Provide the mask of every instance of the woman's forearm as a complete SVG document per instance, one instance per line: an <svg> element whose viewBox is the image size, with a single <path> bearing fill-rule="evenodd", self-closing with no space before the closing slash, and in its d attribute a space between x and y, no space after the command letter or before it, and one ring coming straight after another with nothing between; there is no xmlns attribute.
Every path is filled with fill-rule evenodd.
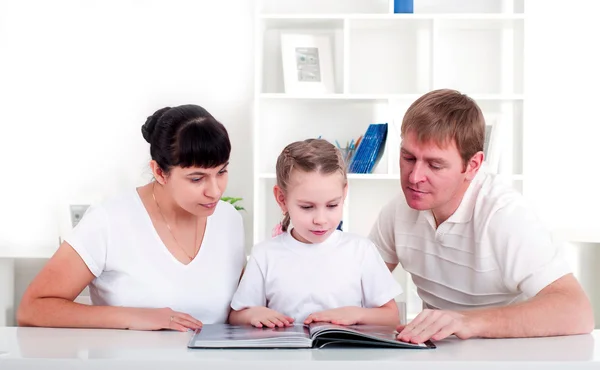
<svg viewBox="0 0 600 370"><path fill-rule="evenodd" d="M17 321L19 326L62 327L85 328L103 328L126 329L130 326L128 318L135 309L131 308L107 306L96 306L81 304L62 298L37 298L26 302L22 302L17 313Z"/></svg>

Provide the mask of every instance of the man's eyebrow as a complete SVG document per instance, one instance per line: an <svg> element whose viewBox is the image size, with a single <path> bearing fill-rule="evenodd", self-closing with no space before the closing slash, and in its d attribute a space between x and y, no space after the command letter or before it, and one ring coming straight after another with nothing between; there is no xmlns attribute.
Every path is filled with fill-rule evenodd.
<svg viewBox="0 0 600 370"><path fill-rule="evenodd" d="M448 162L447 160L441 157L425 157L425 161L426 160L430 162L438 162L443 164L447 164ZM413 156L415 156L407 150L403 148L401 148L401 154L407 154Z"/></svg>

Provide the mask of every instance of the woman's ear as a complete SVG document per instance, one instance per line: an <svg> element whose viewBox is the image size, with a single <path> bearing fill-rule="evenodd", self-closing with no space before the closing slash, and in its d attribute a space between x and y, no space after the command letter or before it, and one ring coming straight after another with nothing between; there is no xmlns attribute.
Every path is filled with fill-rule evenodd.
<svg viewBox="0 0 600 370"><path fill-rule="evenodd" d="M162 169L155 160L151 160L150 163L150 167L152 171L154 177L159 184L164 185L165 185L167 180L167 176L166 175Z"/></svg>
<svg viewBox="0 0 600 370"><path fill-rule="evenodd" d="M277 185L275 185L273 189L273 191L276 201L279 205L281 209L283 214L287 213L288 211L285 195L284 191Z"/></svg>

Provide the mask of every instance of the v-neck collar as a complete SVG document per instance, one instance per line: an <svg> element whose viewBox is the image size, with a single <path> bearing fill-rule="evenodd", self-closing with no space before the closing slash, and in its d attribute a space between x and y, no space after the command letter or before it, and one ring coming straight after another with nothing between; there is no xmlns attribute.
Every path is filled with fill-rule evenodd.
<svg viewBox="0 0 600 370"><path fill-rule="evenodd" d="M152 220L147 208L144 204L139 192L137 188L134 189L136 199L140 207L142 212L145 216L145 218L149 227L152 231L154 237L161 249L174 263L183 268L187 268L191 266L196 263L196 261L200 259L201 254L203 253L205 242L210 235L210 222L211 216L207 217L204 233L198 252L196 255L189 263L185 264L179 260L172 254L163 241L157 231Z"/></svg>

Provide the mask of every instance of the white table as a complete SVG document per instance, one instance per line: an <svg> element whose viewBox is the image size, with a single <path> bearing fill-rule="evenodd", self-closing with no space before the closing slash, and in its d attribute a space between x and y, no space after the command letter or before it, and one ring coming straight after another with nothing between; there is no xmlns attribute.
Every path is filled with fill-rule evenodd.
<svg viewBox="0 0 600 370"><path fill-rule="evenodd" d="M600 329L589 335L528 339L498 339L494 340L474 339L463 341L453 337L437 343L439 348L432 350L378 349L348 349L240 350L190 350L185 347L192 334L167 331L153 332L110 330L25 328L1 327L0 333L0 357L0 370L42 368L46 370L61 369L164 369L175 370L191 369L280 370L333 369L355 370L392 370L441 369L445 370L544 369L600 369Z"/></svg>

